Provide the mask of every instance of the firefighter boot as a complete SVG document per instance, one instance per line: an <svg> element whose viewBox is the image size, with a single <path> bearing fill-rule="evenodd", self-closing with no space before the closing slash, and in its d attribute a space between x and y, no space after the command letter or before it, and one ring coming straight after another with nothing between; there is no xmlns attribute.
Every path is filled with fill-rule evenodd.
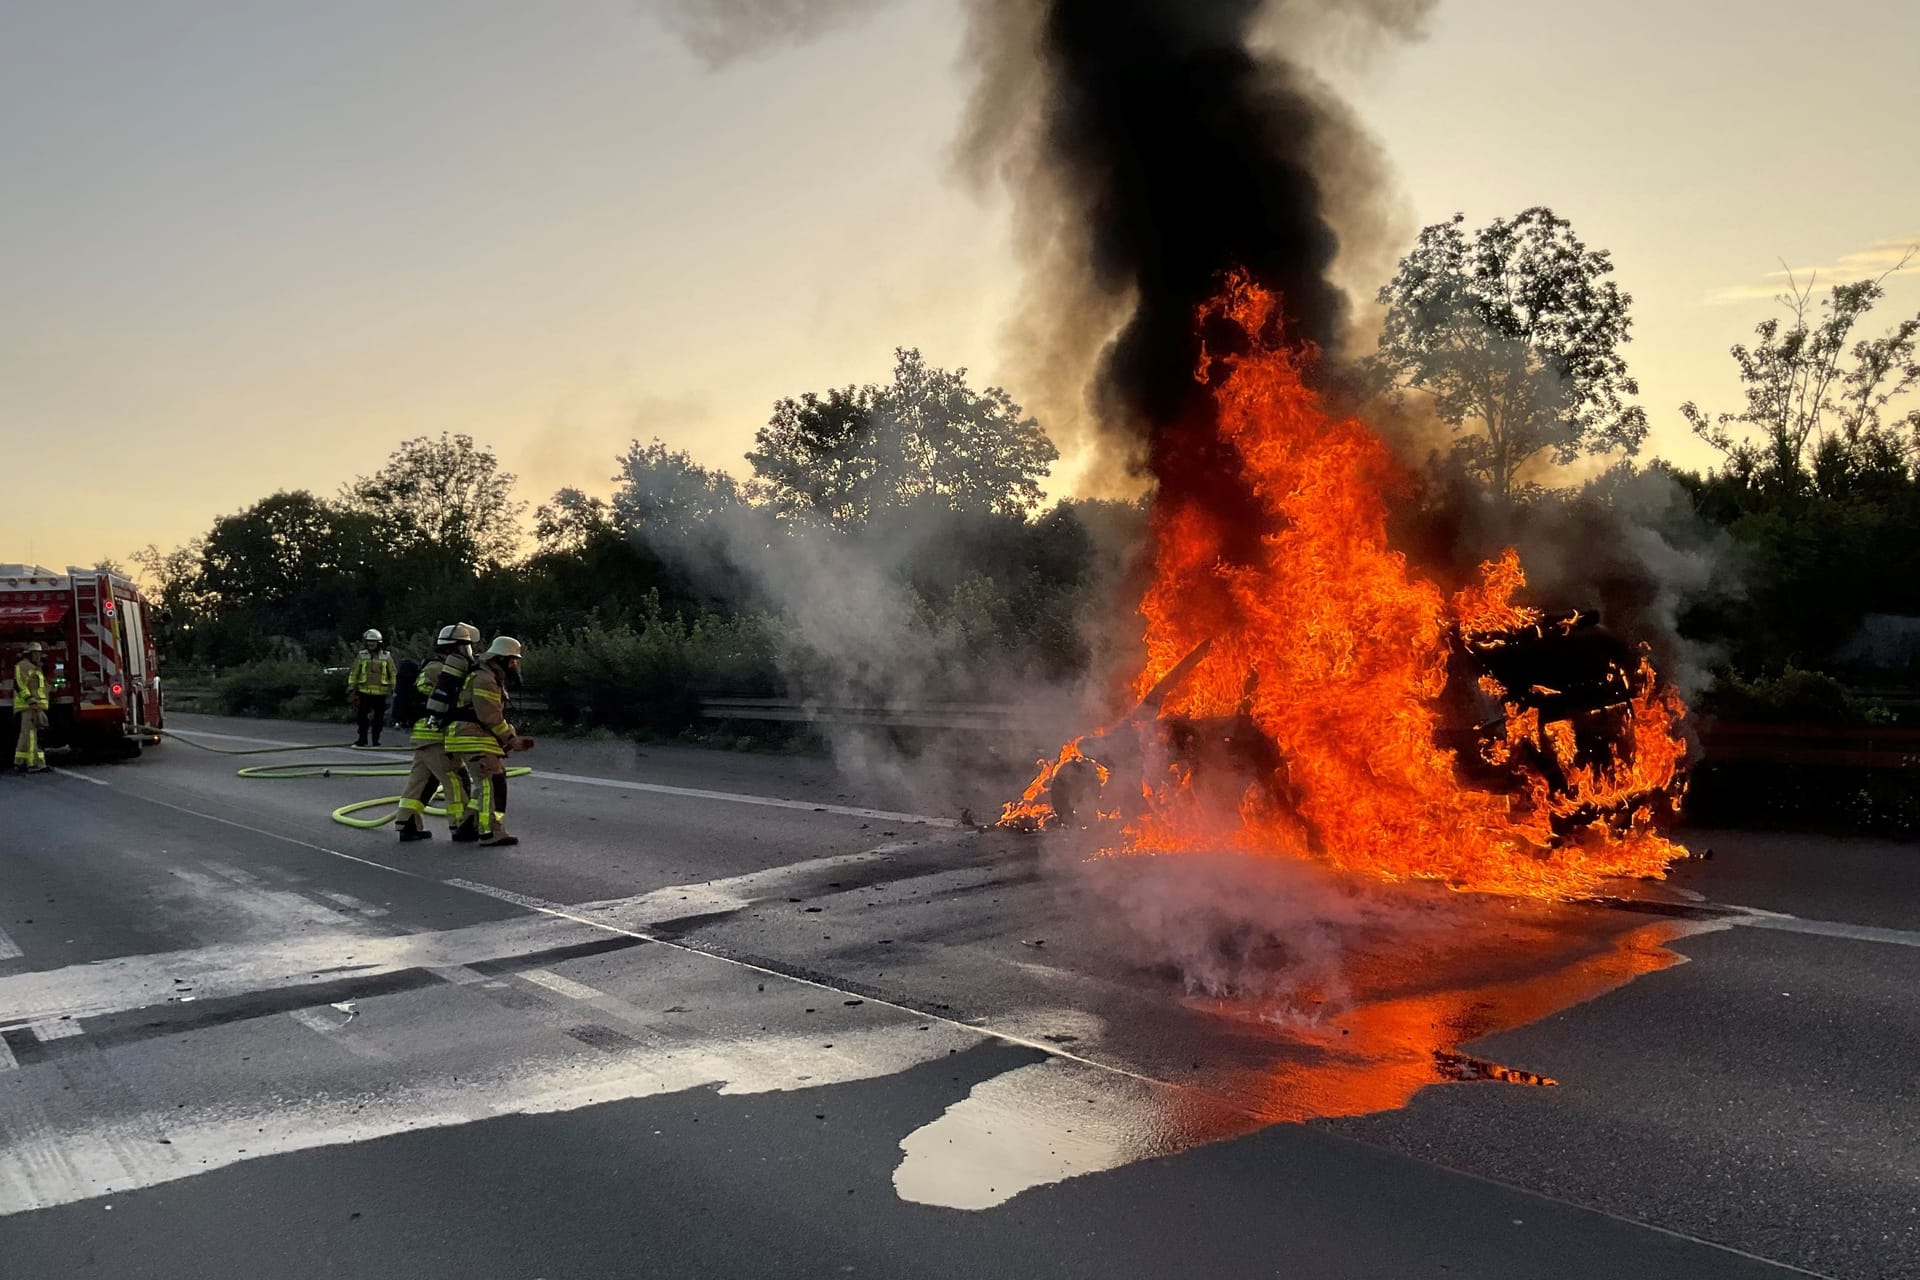
<svg viewBox="0 0 1920 1280"><path fill-rule="evenodd" d="M481 847L496 848L516 846L520 841L508 832L501 817L496 815L492 831L478 841Z"/></svg>
<svg viewBox="0 0 1920 1280"><path fill-rule="evenodd" d="M477 817L469 815L456 826L451 835L452 841L458 843L474 843L480 840Z"/></svg>
<svg viewBox="0 0 1920 1280"><path fill-rule="evenodd" d="M411 816L397 824L399 842L406 843L433 839L432 832L428 830L417 816Z"/></svg>

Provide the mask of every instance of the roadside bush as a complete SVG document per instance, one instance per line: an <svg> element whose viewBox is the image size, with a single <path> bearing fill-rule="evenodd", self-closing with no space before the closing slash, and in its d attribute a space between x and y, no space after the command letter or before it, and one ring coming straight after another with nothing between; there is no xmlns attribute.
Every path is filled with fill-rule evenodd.
<svg viewBox="0 0 1920 1280"><path fill-rule="evenodd" d="M765 618L703 616L691 622L653 610L641 626L594 624L530 648L522 668L529 698L544 701L552 718L565 725L592 728L678 732L696 723L702 694L768 695L778 688L772 628Z"/></svg>
<svg viewBox="0 0 1920 1280"><path fill-rule="evenodd" d="M214 701L223 714L295 718L308 718L323 712L338 711L346 705L345 672L328 672L313 663L289 659L264 661L241 666L216 679L213 685Z"/></svg>
<svg viewBox="0 0 1920 1280"><path fill-rule="evenodd" d="M1832 724L1860 723L1870 718L1867 707L1857 704L1840 682L1822 673L1804 670L1788 665L1779 675L1748 680L1726 672L1717 683L1712 699L1712 710L1730 720L1743 723Z"/></svg>

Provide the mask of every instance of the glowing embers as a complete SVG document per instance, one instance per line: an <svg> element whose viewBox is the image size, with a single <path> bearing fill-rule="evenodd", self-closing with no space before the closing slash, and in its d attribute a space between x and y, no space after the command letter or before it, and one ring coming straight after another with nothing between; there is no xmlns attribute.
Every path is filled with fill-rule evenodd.
<svg viewBox="0 0 1920 1280"><path fill-rule="evenodd" d="M1239 466L1219 492L1251 497L1259 536L1226 524L1217 494L1190 483L1161 489L1153 521L1153 579L1141 603L1147 660L1132 686L1142 705L1122 723L1068 745L1001 819L1025 829L1113 815L1112 851L1168 853L1212 848L1306 857L1386 880L1437 880L1460 888L1550 897L1585 893L1610 876L1658 876L1679 851L1656 832L1683 790L1685 708L1644 659L1581 614L1550 618L1513 600L1526 579L1512 551L1481 566L1480 580L1449 598L1387 544L1388 497L1405 479L1382 439L1356 418L1332 415L1303 379L1302 357L1276 340L1276 298L1240 277L1200 317L1203 334L1229 334L1233 354L1203 353L1199 375L1212 392L1212 418L1180 427L1181 439Z"/></svg>

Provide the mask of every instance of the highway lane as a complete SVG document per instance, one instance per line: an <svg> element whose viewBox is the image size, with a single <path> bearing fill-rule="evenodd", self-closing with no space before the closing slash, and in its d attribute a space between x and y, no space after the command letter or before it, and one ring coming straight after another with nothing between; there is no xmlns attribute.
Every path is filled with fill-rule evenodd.
<svg viewBox="0 0 1920 1280"><path fill-rule="evenodd" d="M1918 909L1860 883L1912 874L1901 847L1711 834L1715 860L1685 864L1677 885L1706 902L1542 907L1410 892L1355 892L1293 869L1083 860L1070 845L966 831L926 775L846 778L810 760L554 742L529 759L550 769L512 792L519 849L488 851L347 831L325 815L382 780L241 781L232 761L168 745L139 762L0 784L0 1253L9 1276L482 1275L1450 1275L1897 1276L1920 1270L1920 1160L1910 1122ZM326 728L182 718L183 727L238 737L327 742Z"/></svg>

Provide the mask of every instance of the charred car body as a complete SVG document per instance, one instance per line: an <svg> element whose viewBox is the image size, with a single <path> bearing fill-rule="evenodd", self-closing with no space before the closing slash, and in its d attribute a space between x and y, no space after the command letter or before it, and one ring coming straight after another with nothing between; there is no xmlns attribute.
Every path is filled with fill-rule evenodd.
<svg viewBox="0 0 1920 1280"><path fill-rule="evenodd" d="M1680 788L1675 785L1593 789L1590 779L1620 775L1621 753L1633 750L1631 724L1637 702L1651 696L1652 671L1641 652L1602 625L1596 612L1553 614L1504 630L1452 633L1435 741L1453 754L1461 784L1547 806L1556 840L1599 825L1623 830L1629 823L1670 819ZM1152 780L1172 770L1191 789L1233 810L1252 788L1273 806L1295 811L1284 750L1260 727L1251 711L1259 673L1253 670L1239 708L1233 715L1202 718L1160 714L1161 705L1206 653L1204 644L1168 674L1127 718L1077 743L1002 822L1013 827L1089 826L1100 820L1132 821L1148 802Z"/></svg>

